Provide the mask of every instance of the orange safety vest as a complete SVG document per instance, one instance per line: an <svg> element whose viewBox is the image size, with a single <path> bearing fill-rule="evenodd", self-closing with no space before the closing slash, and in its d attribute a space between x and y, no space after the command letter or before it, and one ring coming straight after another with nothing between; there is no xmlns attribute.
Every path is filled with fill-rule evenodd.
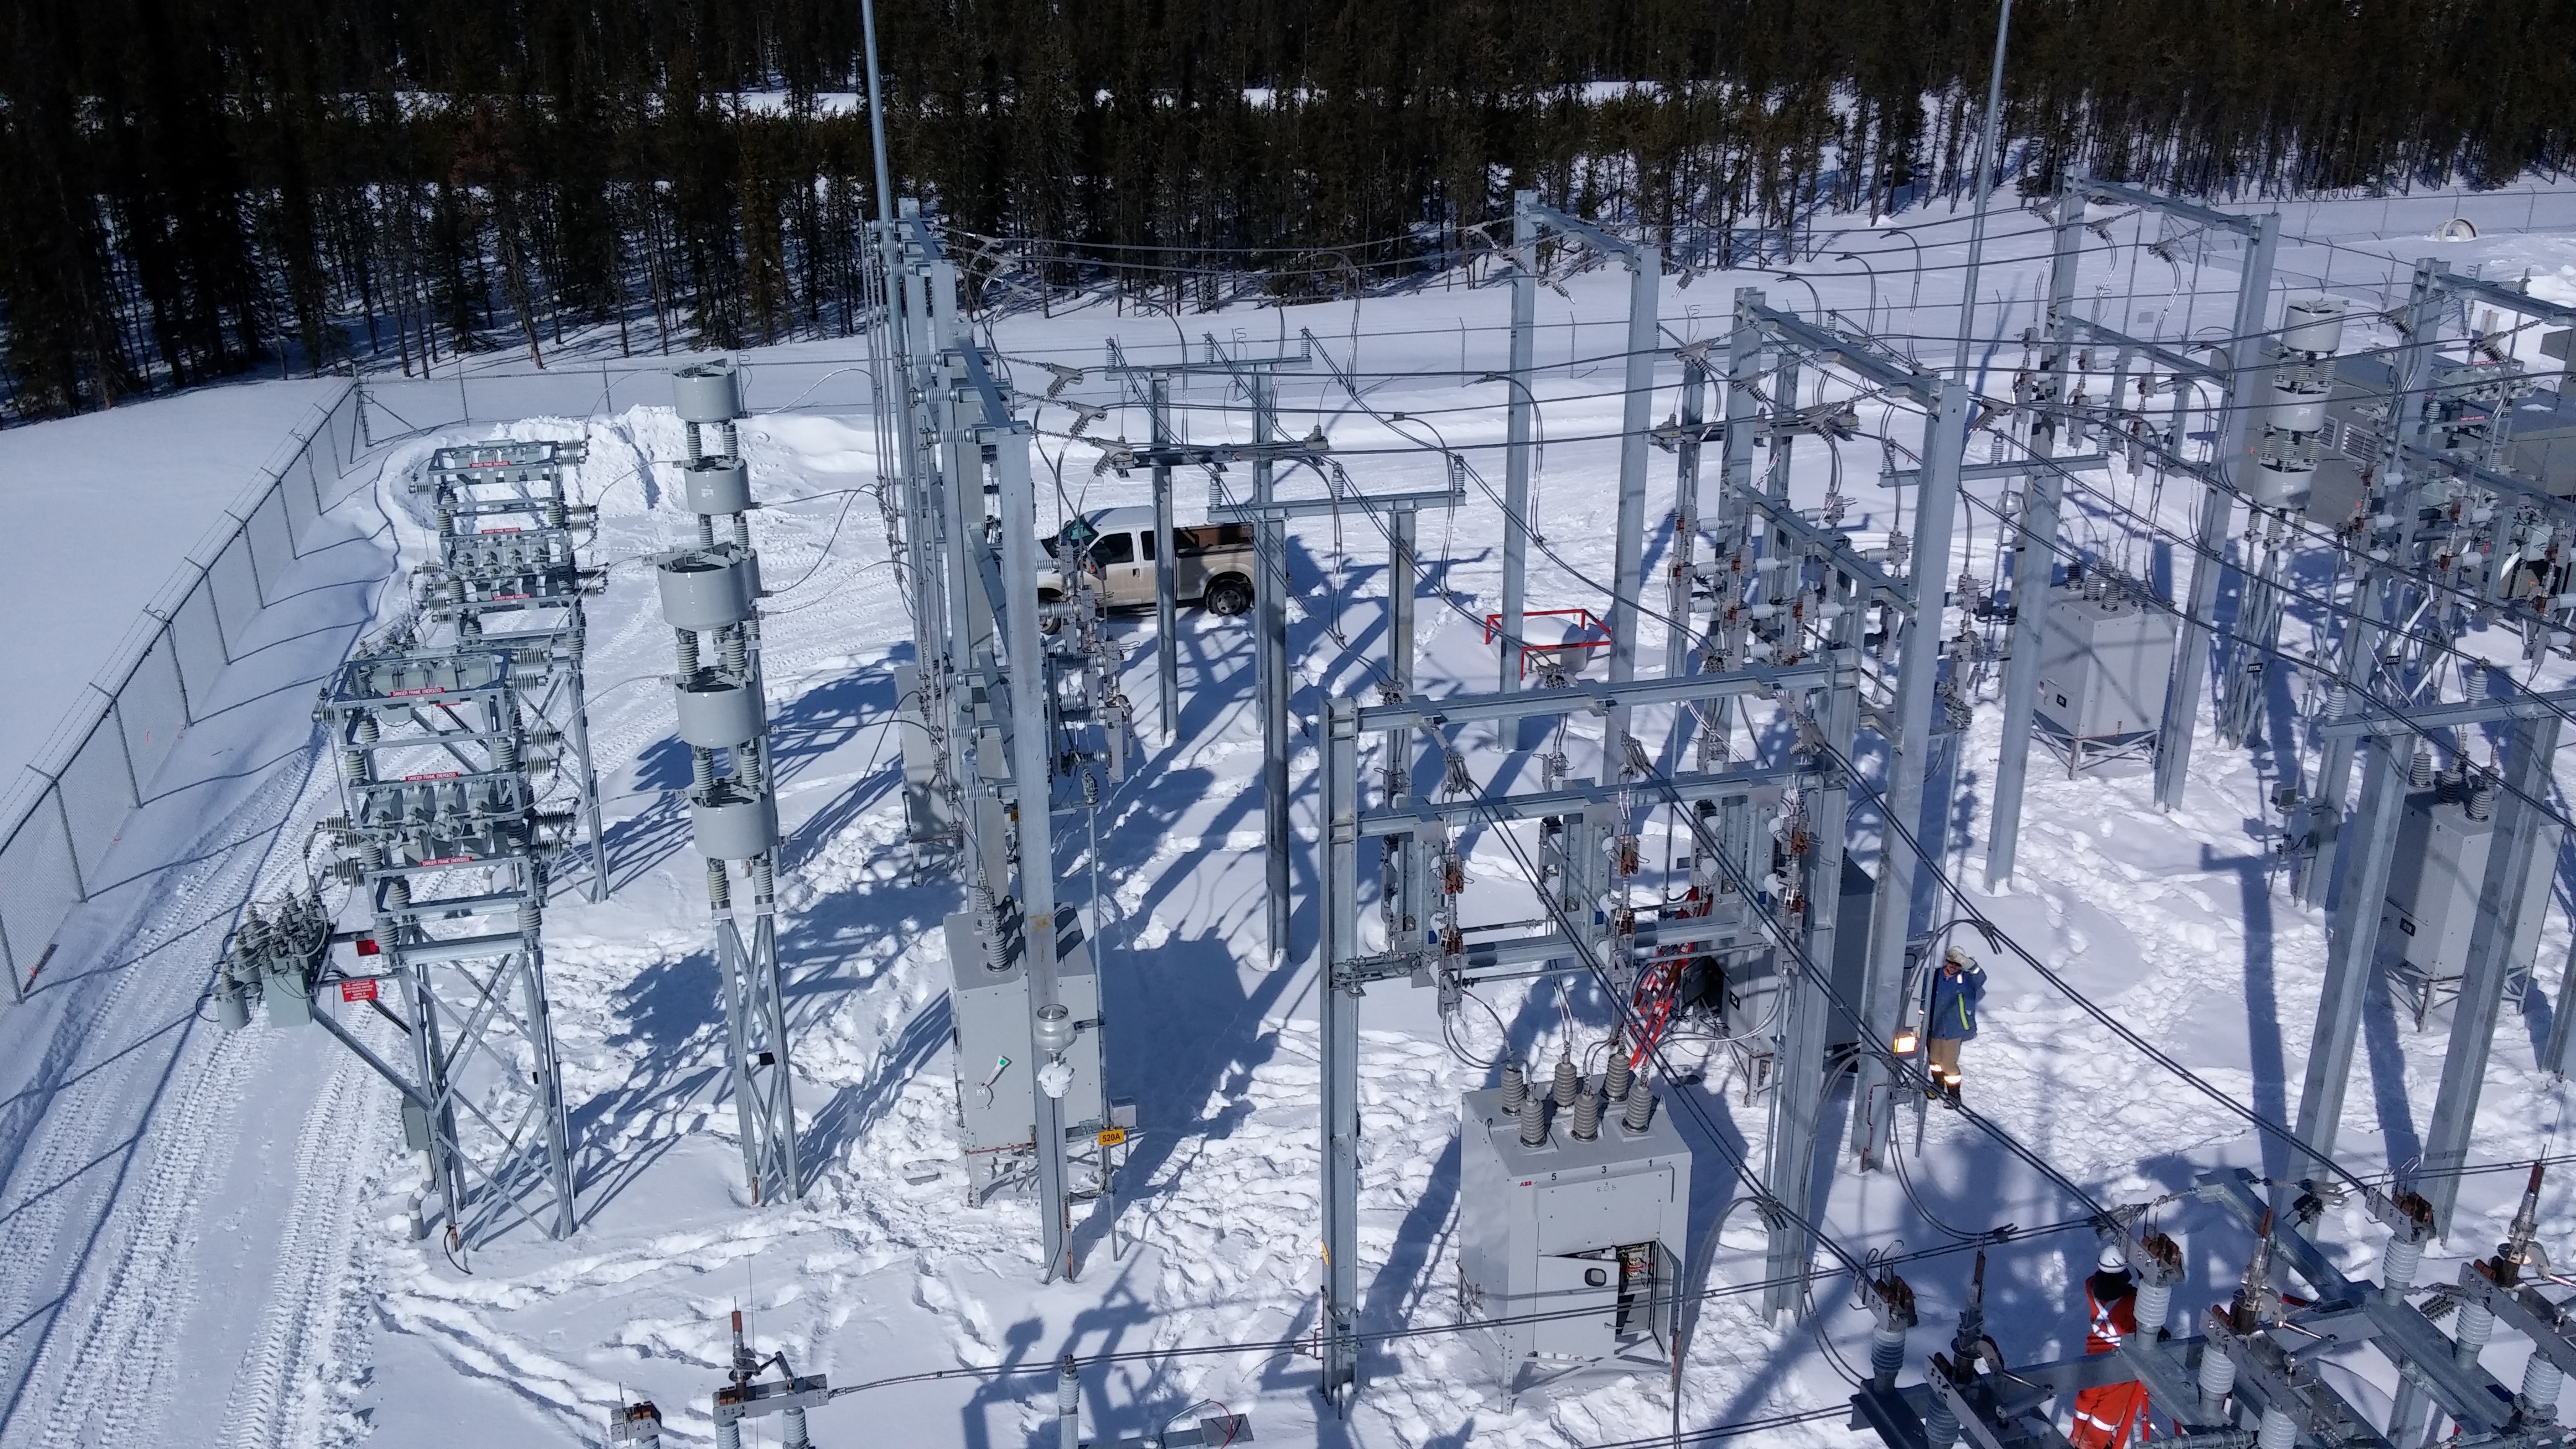
<svg viewBox="0 0 2576 1449"><path fill-rule="evenodd" d="M2137 1332L2135 1292L2115 1298L2107 1305L2095 1299L2088 1279L2086 1291L2091 1320L2087 1336L2087 1354L2100 1354L2116 1351L2128 1335Z"/></svg>

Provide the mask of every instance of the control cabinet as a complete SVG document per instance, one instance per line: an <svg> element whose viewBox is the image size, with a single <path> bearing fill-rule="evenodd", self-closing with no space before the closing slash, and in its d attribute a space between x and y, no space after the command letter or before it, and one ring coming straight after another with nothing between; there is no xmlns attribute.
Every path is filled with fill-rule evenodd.
<svg viewBox="0 0 2576 1449"><path fill-rule="evenodd" d="M2061 593L2052 600L2039 660L2037 713L2043 730L2059 739L2072 741L2092 752L2103 746L2124 746L2138 742L2159 728L2174 653L2175 625L2169 616L2118 596L2097 598Z"/></svg>
<svg viewBox="0 0 2576 1449"><path fill-rule="evenodd" d="M2436 987L2455 988L2466 967L2471 934L2479 912L2497 822L2475 817L2458 787L2437 787L2408 793L2382 919L2383 958L2411 997L2419 1027L2434 1001ZM2520 921L2515 926L2506 957L2510 995L2518 996L2534 961L2558 852L2556 829L2545 825L2533 851Z"/></svg>
<svg viewBox="0 0 2576 1449"><path fill-rule="evenodd" d="M1032 1009L1018 936L1022 924L1016 916L1001 917L1000 969L986 969L987 947L972 912L948 915L945 925L952 975L952 1039L960 1141L972 1196L979 1200L1026 1170L1036 1142L1032 1106ZM1058 912L1058 997L1079 1030L1065 1057L1075 1072L1062 1104L1067 1136L1089 1138L1111 1124L1102 1071L1102 1026L1097 974L1075 911Z"/></svg>

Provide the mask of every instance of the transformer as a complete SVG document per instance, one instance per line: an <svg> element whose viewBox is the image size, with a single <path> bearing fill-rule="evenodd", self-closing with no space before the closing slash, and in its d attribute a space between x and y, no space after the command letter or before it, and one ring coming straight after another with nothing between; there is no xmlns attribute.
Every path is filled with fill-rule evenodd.
<svg viewBox="0 0 2576 1449"><path fill-rule="evenodd" d="M2175 645L2174 620L2129 597L2088 589L2081 593L2061 592L2052 599L2038 667L2038 721L2042 735L2067 756L2071 773L2088 763L2134 752L2151 742L2160 723Z"/></svg>
<svg viewBox="0 0 2576 1449"><path fill-rule="evenodd" d="M2419 1030L2438 1001L2456 995L2466 967L2471 933L2479 914L2496 824L2490 802L2480 800L2481 788L2454 778L2408 794L2382 916L2380 941L2391 979L2406 995ZM2515 925L2506 956L2506 998L2518 1000L2529 981L2558 852L2558 830L2544 824L2532 851L2521 919Z"/></svg>
<svg viewBox="0 0 2576 1449"><path fill-rule="evenodd" d="M1505 1397L1589 1365L1665 1364L1675 1339L1681 1271L1687 1259L1692 1153L1665 1110L1654 1111L1641 1131L1626 1128L1615 1101L1602 1110L1592 1141L1577 1139L1572 1112L1554 1113L1537 1145L1522 1142L1518 1115L1505 1109L1502 1089L1466 1093L1462 1103L1462 1159L1459 1222L1462 1320L1542 1320L1496 1322L1485 1331ZM1640 1077L1630 1093L1648 1090Z"/></svg>
<svg viewBox="0 0 2576 1449"><path fill-rule="evenodd" d="M990 940L975 911L950 914L944 923L952 973L952 1037L960 1148L967 1167L970 1198L977 1202L1026 1174L1036 1139L1032 1119L1032 1012L1016 915L995 916L998 944ZM1058 996L1077 1032L1063 1056L1074 1071L1060 1106L1068 1140L1090 1141L1105 1130L1133 1126L1132 1108L1121 1102L1114 1110L1104 1094L1098 980L1077 915L1060 911L1057 950Z"/></svg>

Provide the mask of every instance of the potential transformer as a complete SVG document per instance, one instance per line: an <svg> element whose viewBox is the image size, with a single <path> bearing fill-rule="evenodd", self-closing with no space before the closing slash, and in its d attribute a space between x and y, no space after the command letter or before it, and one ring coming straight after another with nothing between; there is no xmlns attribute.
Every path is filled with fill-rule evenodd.
<svg viewBox="0 0 2576 1449"><path fill-rule="evenodd" d="M2408 794L2381 923L2391 978L2407 996L2419 1030L2439 999L2455 996L2465 971L2472 928L2479 913L2496 825L2490 784L2449 775ZM2515 925L2506 956L2507 998L2517 1000L2527 985L2551 891L2550 880L2558 852L2558 831L2544 824L2531 857L2521 919Z"/></svg>
<svg viewBox="0 0 2576 1449"><path fill-rule="evenodd" d="M2089 579L2079 592L2061 592L2051 600L2039 661L2037 713L2041 736L2065 756L2072 774L2090 764L2138 752L2151 744L2160 723L2176 640L2173 619Z"/></svg>
<svg viewBox="0 0 2576 1449"><path fill-rule="evenodd" d="M1023 925L1018 915L996 912L989 928L972 910L949 915L944 923L952 973L952 1040L960 1138L971 1200L980 1203L996 1189L1027 1176L1035 1143L1031 1089L1033 1058L1029 990L1017 937ZM1098 977L1077 915L1067 910L1058 915L1057 966L1059 999L1074 1035L1060 1056L1070 1073L1059 1096L1068 1144L1097 1145L1105 1153L1134 1123L1131 1105L1108 1103L1102 1069Z"/></svg>
<svg viewBox="0 0 2576 1449"><path fill-rule="evenodd" d="M1592 1364L1664 1364L1676 1339L1679 1287L1688 1245L1691 1151L1666 1114L1657 1112L1644 1079L1581 1084L1570 1107L1558 1107L1541 1089L1512 1101L1521 1082L1514 1071L1505 1087L1468 1093L1462 1103L1462 1169L1459 1219L1461 1318L1485 1321L1505 1397ZM1608 1098L1613 1085L1626 1088L1622 1098Z"/></svg>

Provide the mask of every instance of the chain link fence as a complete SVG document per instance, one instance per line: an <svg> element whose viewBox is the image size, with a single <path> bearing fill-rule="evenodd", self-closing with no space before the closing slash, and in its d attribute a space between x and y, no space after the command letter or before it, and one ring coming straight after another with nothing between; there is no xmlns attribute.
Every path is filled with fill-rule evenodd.
<svg viewBox="0 0 2576 1449"><path fill-rule="evenodd" d="M284 597L288 570L306 549L323 514L345 496L343 485L362 442L358 385L352 382L329 405L317 404L151 603L42 750L0 800L0 965L8 974L12 1000L20 999L44 965L64 920L93 890L106 885L105 858L181 735L198 717L199 702L214 699L214 678L244 651L260 611Z"/></svg>
<svg viewBox="0 0 2576 1449"><path fill-rule="evenodd" d="M458 426L503 424L541 417L614 418L639 405L667 409L671 403L671 370L688 362L730 354L689 353L577 363L558 360L541 370L522 364L486 366L433 378L371 376L364 382L364 441L370 445ZM868 362L860 339L847 339L848 353L738 360L746 410L757 413L854 413L872 408Z"/></svg>

